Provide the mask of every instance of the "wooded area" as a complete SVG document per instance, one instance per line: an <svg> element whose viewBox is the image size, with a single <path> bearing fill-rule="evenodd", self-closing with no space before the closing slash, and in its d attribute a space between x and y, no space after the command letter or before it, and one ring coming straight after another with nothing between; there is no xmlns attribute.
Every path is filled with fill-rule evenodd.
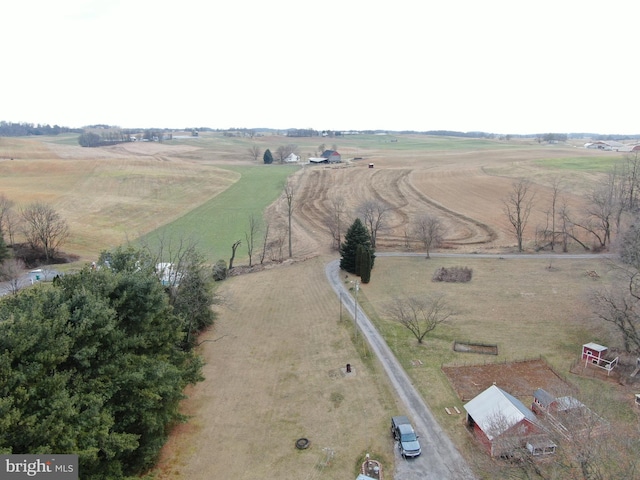
<svg viewBox="0 0 640 480"><path fill-rule="evenodd" d="M52 285L44 284L4 298L0 306L0 452L17 454L53 452L78 454L83 479L121 478L141 473L153 465L172 425L183 420L178 408L185 387L201 380L201 361L186 340L193 326L191 321L185 330L186 313L177 301L171 302L167 288L162 285L152 265L143 263L135 252L119 250L111 256L113 268L85 268L79 273L56 278ZM209 300L198 304L210 312L205 323L212 320ZM182 303L194 310L191 291Z"/></svg>

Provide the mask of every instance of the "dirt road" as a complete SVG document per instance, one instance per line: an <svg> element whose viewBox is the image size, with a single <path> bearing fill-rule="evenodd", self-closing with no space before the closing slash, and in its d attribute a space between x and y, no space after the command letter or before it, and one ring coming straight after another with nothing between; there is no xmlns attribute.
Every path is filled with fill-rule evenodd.
<svg viewBox="0 0 640 480"><path fill-rule="evenodd" d="M362 310L358 307L340 279L339 259L328 263L324 271L334 290L342 299L344 305L354 318L357 309L357 326L369 343L382 364L396 391L405 406L406 411L397 413L407 415L413 420L422 448L422 455L414 459L403 460L396 449L396 465L394 478L398 480L447 479L458 480L475 478L466 462L437 422L420 395L413 386L410 379L381 336Z"/></svg>

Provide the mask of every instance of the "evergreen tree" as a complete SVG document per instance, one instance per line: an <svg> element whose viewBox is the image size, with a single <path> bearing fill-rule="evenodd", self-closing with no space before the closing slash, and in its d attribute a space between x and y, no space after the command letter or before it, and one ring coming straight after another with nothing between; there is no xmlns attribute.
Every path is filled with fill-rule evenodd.
<svg viewBox="0 0 640 480"><path fill-rule="evenodd" d="M0 398L0 451L13 454L46 452L77 453L83 477L91 480L121 478L142 472L153 464L172 424L183 419L178 408L185 386L200 380L201 361L196 355L178 348L184 344L183 319L175 314L167 296L153 269L145 268L139 260L125 263L128 251L111 256L114 263L125 267L120 270L105 268L94 270L86 269L77 274L61 276L53 287L45 289L29 289L0 301ZM190 313L200 322L209 320L199 316L193 308L197 305L210 307L197 299L188 302ZM199 286L188 290L194 292L201 290Z"/></svg>
<svg viewBox="0 0 640 480"><path fill-rule="evenodd" d="M345 241L341 244L340 249L341 258L340 263L340 268L350 273L356 273L357 252L359 244L368 250L372 268L375 256L374 251L371 245L371 237L367 229L358 217L349 228L345 235Z"/></svg>
<svg viewBox="0 0 640 480"><path fill-rule="evenodd" d="M263 158L264 164L272 164L273 162L273 156L269 148L264 153Z"/></svg>
<svg viewBox="0 0 640 480"><path fill-rule="evenodd" d="M182 321L182 330L186 333L185 344L185 349L190 349L195 345L198 333L213 324L216 316L211 307L217 300L214 295L211 283L211 276L207 274L202 264L197 263L190 266L183 278L181 279L173 305L174 312Z"/></svg>
<svg viewBox="0 0 640 480"><path fill-rule="evenodd" d="M360 275L362 283L369 283L371 275L371 269L372 269L371 265L372 261L371 254L370 250L364 248L361 248L362 253L360 263Z"/></svg>

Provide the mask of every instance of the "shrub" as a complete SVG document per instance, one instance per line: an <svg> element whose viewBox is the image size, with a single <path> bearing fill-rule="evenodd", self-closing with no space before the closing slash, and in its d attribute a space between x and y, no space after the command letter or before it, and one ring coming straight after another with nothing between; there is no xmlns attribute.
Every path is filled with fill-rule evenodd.
<svg viewBox="0 0 640 480"><path fill-rule="evenodd" d="M213 270L212 274L215 281L221 281L226 279L227 275L227 266L225 261L221 259L217 261L215 265L213 266Z"/></svg>
<svg viewBox="0 0 640 480"><path fill-rule="evenodd" d="M433 281L444 282L455 282L453 283L469 282L472 277L472 269L465 267L454 267L448 268L442 267L437 269L432 279Z"/></svg>

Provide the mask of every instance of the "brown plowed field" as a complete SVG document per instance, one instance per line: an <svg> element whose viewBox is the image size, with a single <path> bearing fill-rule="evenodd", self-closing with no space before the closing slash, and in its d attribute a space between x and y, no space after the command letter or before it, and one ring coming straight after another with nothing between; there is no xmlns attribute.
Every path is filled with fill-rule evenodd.
<svg viewBox="0 0 640 480"><path fill-rule="evenodd" d="M381 200L392 207L386 219L386 228L379 233L377 247L382 250L404 248L404 235L414 217L424 213L440 216L447 229L446 243L459 245L488 244L495 240L498 234L494 229L480 220L468 216L460 211L448 207L430 194L422 185L414 183L415 172L409 169L366 169L349 167L321 168L307 167L297 175L298 201L298 208L295 221L320 242L328 245L330 241L325 225L327 213L330 209L332 199L341 197L350 208L347 218L354 218L359 205L366 200ZM449 193L443 195L456 195L455 189L449 188Z"/></svg>
<svg viewBox="0 0 640 480"><path fill-rule="evenodd" d="M532 238L535 227L544 224L551 196L550 182L552 175L547 172L538 171L527 155L537 158L566 156L570 153L561 149L524 151L437 152L418 158L408 159L401 155L395 158L385 157L376 160L375 168L367 168L367 161L350 161L336 165L307 165L293 177L296 187L294 240L297 251L305 257L317 252L328 252L331 241L326 222L333 200L342 199L346 207L346 217L350 221L357 216L358 207L367 200L381 201L391 207L385 218L384 227L378 232L377 250L407 250L406 234L410 233L413 220L424 213L438 216L446 229L444 246L461 251L512 249L516 241L504 211L504 200L511 191L514 181L525 174L533 183L531 191L535 193L535 206L528 221L528 237ZM576 208L581 204L580 191L573 188L571 193L563 193L568 205ZM283 199L270 210L274 218L282 218L286 208ZM410 241L410 249L419 250L421 246Z"/></svg>
<svg viewBox="0 0 640 480"><path fill-rule="evenodd" d="M442 366L443 371L462 402L467 402L494 384L526 403L531 403L533 392L538 388L542 388L555 395L567 394L574 388L566 382L542 359L528 361L492 363L481 365L451 366Z"/></svg>

